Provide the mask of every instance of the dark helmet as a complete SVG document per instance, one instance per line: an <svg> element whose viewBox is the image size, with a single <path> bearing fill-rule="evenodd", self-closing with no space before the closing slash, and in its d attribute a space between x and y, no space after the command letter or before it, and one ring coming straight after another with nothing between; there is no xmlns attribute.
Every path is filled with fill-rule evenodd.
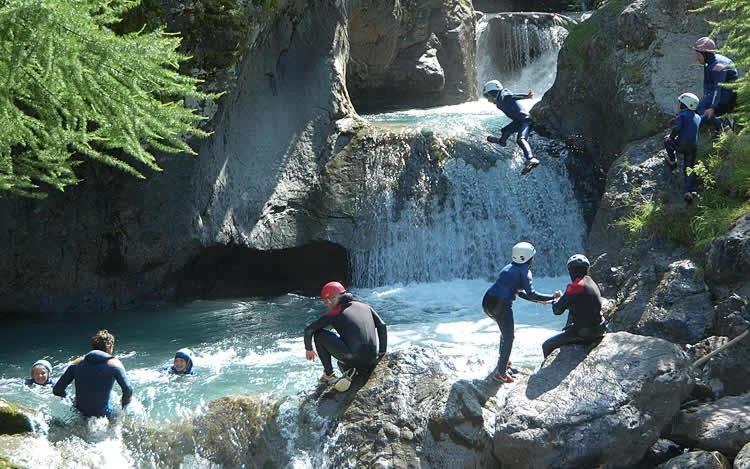
<svg viewBox="0 0 750 469"><path fill-rule="evenodd" d="M574 279L582 277L588 274L588 271L590 267L590 263L588 259L582 254L575 254L568 259L567 264L568 271L572 278Z"/></svg>

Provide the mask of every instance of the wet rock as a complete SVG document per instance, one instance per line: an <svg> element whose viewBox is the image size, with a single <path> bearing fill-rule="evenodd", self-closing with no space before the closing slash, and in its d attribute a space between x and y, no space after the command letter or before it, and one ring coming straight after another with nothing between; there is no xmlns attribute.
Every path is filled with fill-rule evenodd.
<svg viewBox="0 0 750 469"><path fill-rule="evenodd" d="M739 396L723 397L717 401L682 410L676 415L671 427L665 437L685 446L711 451L718 451L730 457L734 457L750 440L750 393Z"/></svg>
<svg viewBox="0 0 750 469"><path fill-rule="evenodd" d="M721 283L729 283L750 280L750 216L746 216L738 220L726 235L720 236L712 241L708 252L706 270L712 282Z"/></svg>
<svg viewBox="0 0 750 469"><path fill-rule="evenodd" d="M380 1L365 0L352 3L348 21L349 25L350 58L347 68L347 86L353 102L359 112L395 107L425 107L463 102L474 96L475 29L474 10L471 1L465 0L400 2L396 0Z"/></svg>
<svg viewBox="0 0 750 469"><path fill-rule="evenodd" d="M577 136L596 164L608 169L626 143L652 135L668 125L669 117L674 111L674 101L685 89L701 90L702 73L695 68L690 46L697 36L709 34L709 27L703 15L691 11L690 4L698 6L694 1L686 2L654 0L605 2L590 18L571 30L560 53L557 77L554 85L531 112L538 130L559 138Z"/></svg>
<svg viewBox="0 0 750 469"><path fill-rule="evenodd" d="M630 47L638 49L647 48L656 37L655 30L648 17L648 13L645 8L645 0L640 0L634 2L627 6L617 18L617 29L618 33L617 42L617 47Z"/></svg>
<svg viewBox="0 0 750 469"><path fill-rule="evenodd" d="M716 312L714 330L716 335L733 338L739 335L750 327L750 310L747 299L735 294L734 293L716 306Z"/></svg>
<svg viewBox="0 0 750 469"><path fill-rule="evenodd" d="M747 364L747 357L750 357L750 336L735 344L711 358L701 368L700 373L703 380L711 386L714 396L738 395L750 392L750 368ZM696 360L717 349L729 341L728 337L711 337L699 343L693 348L696 352L694 355Z"/></svg>
<svg viewBox="0 0 750 469"><path fill-rule="evenodd" d="M663 464L659 465L657 469L731 469L731 465L725 456L718 452L696 451L692 451L674 458Z"/></svg>
<svg viewBox="0 0 750 469"><path fill-rule="evenodd" d="M661 438L649 448L644 456L637 464L628 467L628 469L651 469L683 453L682 448L674 442Z"/></svg>
<svg viewBox="0 0 750 469"><path fill-rule="evenodd" d="M750 469L750 442L741 449L734 460L733 465L733 469Z"/></svg>
<svg viewBox="0 0 750 469"><path fill-rule="evenodd" d="M702 272L689 257L690 253L654 233L656 220L636 233L632 233L621 223L631 217L644 203L661 204L661 210L678 212L684 209L684 203L680 198L680 181L663 164L664 151L660 137L654 137L628 145L609 171L606 189L589 235L587 252L595 261L592 270L593 277L599 282L604 294L615 299L617 306L610 314L610 328L659 337L677 343L696 343L710 334L714 324L715 311L711 301L711 295L704 281Z"/></svg>
<svg viewBox="0 0 750 469"><path fill-rule="evenodd" d="M503 466L518 468L557 467L592 467L602 464L635 465L658 439L662 428L679 409L681 401L689 395L692 384L690 363L684 353L675 345L660 339L622 333L606 334L600 344L589 351L583 346L566 346L546 359L541 369L530 377L526 385L514 388L498 406L494 438L493 453Z"/></svg>
<svg viewBox="0 0 750 469"><path fill-rule="evenodd" d="M9 402L0 398L0 435L10 435L34 431L34 427L35 415L34 411L23 406Z"/></svg>

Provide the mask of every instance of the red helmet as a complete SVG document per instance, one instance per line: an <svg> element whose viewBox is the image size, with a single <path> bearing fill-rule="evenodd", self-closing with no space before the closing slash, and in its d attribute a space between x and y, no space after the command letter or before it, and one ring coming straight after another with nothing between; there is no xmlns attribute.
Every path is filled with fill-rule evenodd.
<svg viewBox="0 0 750 469"><path fill-rule="evenodd" d="M717 52L716 44L711 38L707 37L700 37L695 43L693 49L698 52Z"/></svg>
<svg viewBox="0 0 750 469"><path fill-rule="evenodd" d="M334 281L335 282L330 282L324 285L322 289L320 294L321 298L325 300L330 298L336 295L342 294L346 292L346 290L342 284Z"/></svg>

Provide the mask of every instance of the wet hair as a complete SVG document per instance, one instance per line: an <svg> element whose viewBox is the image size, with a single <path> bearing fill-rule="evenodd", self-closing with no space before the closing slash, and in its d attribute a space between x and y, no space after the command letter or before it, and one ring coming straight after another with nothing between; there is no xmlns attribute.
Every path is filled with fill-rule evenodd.
<svg viewBox="0 0 750 469"><path fill-rule="evenodd" d="M104 329L97 332L91 339L91 345L92 349L102 351L106 353L112 353L115 343L115 337L108 330Z"/></svg>

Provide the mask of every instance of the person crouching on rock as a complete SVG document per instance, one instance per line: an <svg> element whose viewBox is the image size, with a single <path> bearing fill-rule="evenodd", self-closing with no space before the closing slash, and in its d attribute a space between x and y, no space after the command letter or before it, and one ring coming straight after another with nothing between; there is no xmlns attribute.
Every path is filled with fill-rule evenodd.
<svg viewBox="0 0 750 469"><path fill-rule="evenodd" d="M191 351L187 348L182 348L176 352L173 360L173 364L169 370L169 374L180 375L194 375L193 366L193 361L191 355Z"/></svg>
<svg viewBox="0 0 750 469"><path fill-rule="evenodd" d="M512 247L512 262L503 268L496 281L485 294L482 301L482 306L486 315L495 320L500 329L501 336L497 366L493 373L493 379L500 382L511 383L515 380L508 372L509 360L514 339L514 320L512 306L513 300L518 296L528 301L540 303L548 303L561 296L561 292L557 291L550 295L540 294L534 290L532 282L531 264L536 251L533 245L527 242L521 242Z"/></svg>
<svg viewBox="0 0 750 469"><path fill-rule="evenodd" d="M553 303L553 314L558 315L569 309L569 315L566 325L561 333L552 337L543 343L543 354L546 359L555 349L568 344L590 344L602 337L605 331L605 322L601 314L602 300L598 285L589 275L590 262L583 254L576 254L568 259L567 268L572 282L568 285L564 294Z"/></svg>
<svg viewBox="0 0 750 469"><path fill-rule="evenodd" d="M83 357L77 359L70 364L53 389L55 396L66 397L66 389L71 382L75 381L75 407L86 417L110 416L112 412L110 397L115 380L123 391L121 402L123 410L129 403L134 392L128 381L125 369L120 360L112 356L115 342L115 338L108 330L100 330L91 339L92 350Z"/></svg>
<svg viewBox="0 0 750 469"><path fill-rule="evenodd" d="M696 162L697 152L697 146L699 138L699 130L701 123L701 118L696 112L699 105L699 100L697 96L691 93L683 93L678 98L678 113L672 121L673 127L671 133L664 139L664 144L667 154L666 162L673 169L677 167L676 152L683 155L684 199L689 205L694 197L696 175L692 174L692 170Z"/></svg>
<svg viewBox="0 0 750 469"><path fill-rule="evenodd" d="M386 352L387 344L387 330L386 325L379 315L368 305L354 300L340 282L329 282L321 290L321 300L329 311L304 329L304 341L307 360L314 360L317 356L312 346L313 338L315 342L315 348L324 368L324 373L320 379L321 383L334 385L335 389L342 392L348 390L357 369L368 373ZM341 379L335 377L331 357L336 357L343 374ZM338 335L329 329L336 329Z"/></svg>
<svg viewBox="0 0 750 469"><path fill-rule="evenodd" d="M30 372L31 377L25 380L25 384L28 386L32 386L36 385L40 386L55 385L55 380L51 379L51 365L49 361L41 359L35 362L32 366Z"/></svg>
<svg viewBox="0 0 750 469"><path fill-rule="evenodd" d="M491 143L496 143L502 146L507 145L507 140L512 134L517 133L517 143L522 150L526 164L521 174L526 174L540 164L539 160L534 157L530 146L527 140L531 125L531 119L529 113L518 104L516 101L533 98L533 93L530 89L527 94L514 94L510 90L503 88L501 83L497 80L490 80L483 87L483 96L490 102L496 105L506 116L512 120L509 124L502 128L500 138L493 136L488 136L487 141Z"/></svg>

